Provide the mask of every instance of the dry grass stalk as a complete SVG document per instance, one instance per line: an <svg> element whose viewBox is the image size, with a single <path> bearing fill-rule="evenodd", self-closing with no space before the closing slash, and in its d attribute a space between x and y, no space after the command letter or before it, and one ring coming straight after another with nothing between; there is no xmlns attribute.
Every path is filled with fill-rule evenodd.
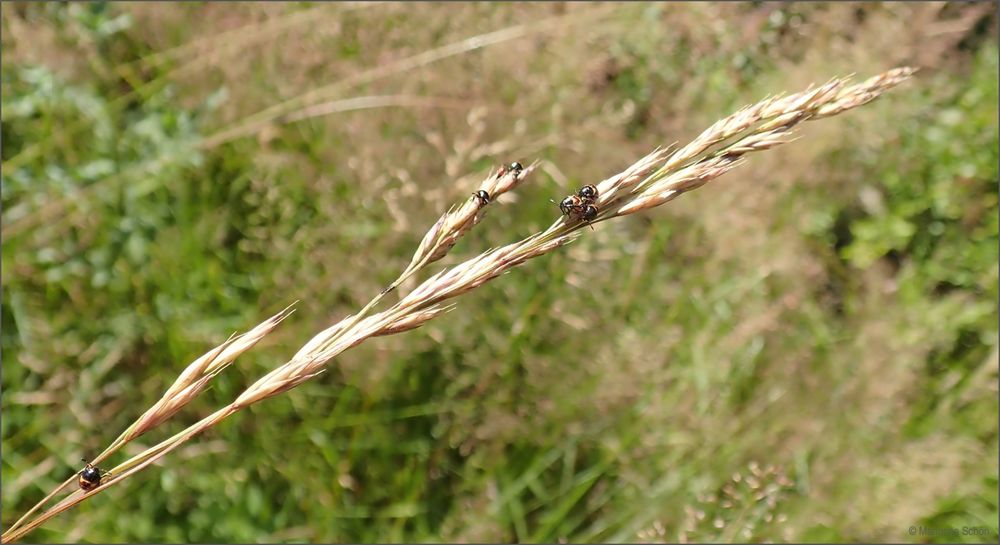
<svg viewBox="0 0 1000 545"><path fill-rule="evenodd" d="M488 201L484 202L474 194L462 204L444 213L425 235L406 269L385 291L391 291L415 272L424 266L442 258L452 249L459 239L481 220L488 205L502 195L516 188L537 166L532 164L527 169L521 170L504 169L490 174L480 185L476 193L482 191L487 195Z"/></svg>
<svg viewBox="0 0 1000 545"><path fill-rule="evenodd" d="M57 514L141 470L187 441L245 407L284 392L322 373L325 367L335 356L371 337L388 335L414 329L449 310L444 303L484 284L528 260L546 254L573 240L587 222L563 215L546 230L472 258L433 275L381 313L365 316L392 288L447 253L461 237L480 221L484 204L474 196L446 212L427 233L401 276L357 313L347 317L309 340L291 360L281 365L250 386L230 404L183 431L112 469L114 477L89 492L77 491L23 527L23 518L2 536L4 543L19 538ZM661 205L716 178L741 164L748 153L770 149L790 140L791 130L802 121L826 118L867 103L914 74L913 68L898 68L849 87L846 79L835 79L822 86L782 98L770 98L718 121L689 144L675 151L660 148L620 173L597 184L600 213L594 223ZM133 437L164 420L159 416L173 414L206 376L211 377L222 366L211 352L193 364L157 404L155 414L139 418L144 428L135 428ZM531 166L518 175L490 175L480 186L492 199L516 187L531 172ZM232 344L217 349L218 354L227 354Z"/></svg>
<svg viewBox="0 0 1000 545"><path fill-rule="evenodd" d="M272 330L292 312L289 306L246 333L232 336L223 343L194 361L185 368L174 382L154 404L101 453L90 461L96 466L129 442L169 419L204 390L208 382L233 362L237 357L251 348ZM24 520L61 491L76 482L76 475L73 475L57 487L28 511L8 529L8 533L22 524Z"/></svg>
<svg viewBox="0 0 1000 545"><path fill-rule="evenodd" d="M123 444L134 439L167 420L203 391L208 382L233 362L240 355L254 346L291 314L291 307L287 307L277 314L266 320L245 334L232 337L220 346L205 354L187 367L158 401L132 425L120 439ZM95 459L95 463L104 459L111 452L107 451Z"/></svg>
<svg viewBox="0 0 1000 545"><path fill-rule="evenodd" d="M483 34L474 35L455 42L431 49L354 74L269 107L245 118L236 123L209 136L201 143L201 147L207 149L257 132L268 125L296 111L337 97L351 88L458 55L541 33L561 30L573 25L595 20L611 12L615 6L603 5L576 12L567 13L508 27Z"/></svg>

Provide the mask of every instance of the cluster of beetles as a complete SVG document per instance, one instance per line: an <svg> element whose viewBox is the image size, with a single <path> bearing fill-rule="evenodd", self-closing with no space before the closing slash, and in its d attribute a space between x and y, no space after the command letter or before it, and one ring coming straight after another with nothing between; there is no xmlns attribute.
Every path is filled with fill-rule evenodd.
<svg viewBox="0 0 1000 545"><path fill-rule="evenodd" d="M562 214L576 220L581 220L589 223L597 217L599 210L595 203L598 197L598 189L593 185L585 185L578 190L576 194L565 197L558 205ZM516 177L524 168L519 162L514 162L507 166L501 166L496 177L503 176L512 171ZM485 206L491 202L491 196L484 190L478 190L473 195L479 202L480 206Z"/></svg>

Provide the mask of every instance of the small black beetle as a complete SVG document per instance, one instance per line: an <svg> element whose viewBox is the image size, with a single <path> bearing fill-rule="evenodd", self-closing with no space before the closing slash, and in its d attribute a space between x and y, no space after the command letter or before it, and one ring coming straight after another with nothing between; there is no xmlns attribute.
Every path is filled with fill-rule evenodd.
<svg viewBox="0 0 1000 545"><path fill-rule="evenodd" d="M484 206L490 203L490 197L488 193L484 190L478 190L472 195L479 200L480 206Z"/></svg>
<svg viewBox="0 0 1000 545"><path fill-rule="evenodd" d="M598 196L598 191L594 185L586 185L579 189L577 194L586 204L591 204L595 201Z"/></svg>
<svg viewBox="0 0 1000 545"><path fill-rule="evenodd" d="M91 490L99 486L103 477L110 474L93 465L85 460L83 460L86 464L85 468L78 474L78 483L80 488L85 491Z"/></svg>

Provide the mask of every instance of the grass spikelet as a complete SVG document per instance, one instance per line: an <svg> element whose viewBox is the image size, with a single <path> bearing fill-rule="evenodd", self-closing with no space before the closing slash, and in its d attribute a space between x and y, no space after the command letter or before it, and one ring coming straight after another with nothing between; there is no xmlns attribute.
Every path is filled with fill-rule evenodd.
<svg viewBox="0 0 1000 545"><path fill-rule="evenodd" d="M111 486L118 485L194 437L246 407L286 391L318 376L337 355L371 338L414 330L451 309L443 304L485 284L529 260L549 254L581 235L588 222L566 216L558 217L548 229L484 252L432 275L384 311L370 314L389 292L448 253L463 236L482 219L487 202L473 195L444 213L425 234L410 262L395 282L358 311L314 336L291 358L256 381L230 403L181 432L136 455L111 470L114 477L89 492L77 491L29 522L25 520L73 479L65 482L2 535L4 543L20 538L52 517ZM804 121L829 117L868 103L914 74L912 68L897 68L849 87L845 78L781 98L769 98L719 120L684 147L656 149L618 174L597 183L599 215L594 223L656 207L707 183L743 164L751 153L770 150L790 141L794 128ZM146 432L174 414L203 389L205 383L287 317L287 308L245 335L228 341L190 365L157 403L99 457L103 459L128 440ZM742 479L744 490L736 499L726 499L742 509L735 517L717 515L714 528L729 539L745 537L735 533L760 518L771 516L770 510L756 507L761 501L771 509L778 491L757 475L753 480ZM515 188L533 172L535 164L518 172L492 173L479 185L492 201ZM654 525L651 536L661 539L665 531ZM722 494L733 496L730 484Z"/></svg>

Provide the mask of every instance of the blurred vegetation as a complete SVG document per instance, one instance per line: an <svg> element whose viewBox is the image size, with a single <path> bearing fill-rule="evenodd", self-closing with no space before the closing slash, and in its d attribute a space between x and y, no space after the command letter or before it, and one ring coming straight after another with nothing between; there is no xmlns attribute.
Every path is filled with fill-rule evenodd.
<svg viewBox="0 0 1000 545"><path fill-rule="evenodd" d="M400 271L437 215L500 162L545 160L531 182L497 206L447 261L454 262L545 227L558 213L548 200L614 173L656 146L689 139L712 121L762 97L852 72L863 78L904 63L922 66L916 78L870 106L807 126L798 142L752 158L744 168L653 213L605 224L556 255L533 262L459 300L458 309L415 332L368 342L342 355L323 377L236 416L135 477L46 524L27 539L40 542L813 541L950 542L955 536L909 536L907 527L991 527L992 535L956 536L959 542L996 542L998 476L997 18L994 4L430 4L4 3L2 10L2 352L3 525L7 526L146 409L191 359L298 299L298 312L166 426L125 450L136 452L224 404L325 326L362 306ZM524 27L520 37L427 62L425 52L508 27ZM369 96L424 97L424 102L353 110L338 100ZM269 119L254 114L306 95ZM337 114L312 107L331 101Z"/></svg>

